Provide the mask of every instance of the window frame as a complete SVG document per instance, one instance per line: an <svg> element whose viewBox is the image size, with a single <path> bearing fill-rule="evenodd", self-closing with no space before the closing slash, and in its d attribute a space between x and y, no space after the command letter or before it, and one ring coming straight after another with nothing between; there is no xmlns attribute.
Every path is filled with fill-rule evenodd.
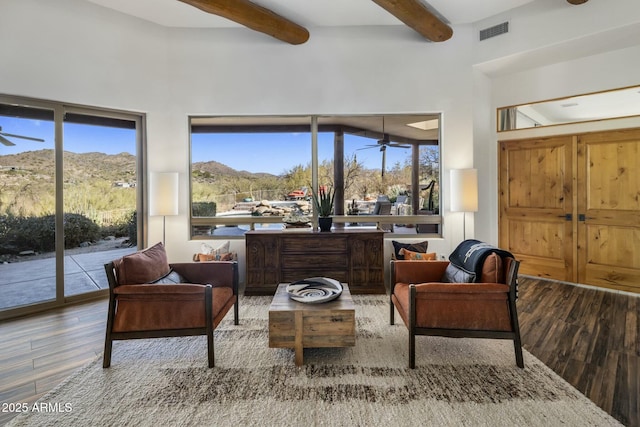
<svg viewBox="0 0 640 427"><path fill-rule="evenodd" d="M189 117L189 221L189 236L191 240L244 239L244 233L238 235L224 234L220 235L206 234L198 234L194 232L195 227L209 227L239 225L247 226L251 230L256 229L256 224L282 224L282 216L262 216L206 217L193 215L193 134L210 132L215 133L228 133L239 132L239 126L233 126L235 121L243 122L245 131L250 127L255 131L273 132L285 129L290 132L311 130L311 143L312 191L318 191L318 133L327 129L321 123L328 118L371 117L376 118L402 116L438 116L437 138L434 145L438 145L438 186L442 181L441 153L442 141L441 132L442 112L436 113L386 114L350 115L302 115L280 116L241 116L201 115ZM385 234L391 237L409 236L432 237L442 237L442 210L435 214L427 215L419 214L415 208L411 215L402 215L402 222L406 224L418 225L429 225L436 232L418 232L410 234L391 232ZM367 222L375 223L379 229L389 224L398 223L399 215L375 215L367 217ZM335 214L332 221L340 227L353 222L362 221L363 216L353 215ZM420 186L418 177L419 171L413 172L420 161L419 146L412 155L412 184ZM311 218L314 229L318 228L316 212L312 212ZM219 120L221 124L201 124L209 120L213 122ZM309 118L310 123L299 123L302 118ZM442 192L439 191L439 206L442 206ZM286 126L288 119L295 124ZM269 125L269 119L273 119L274 123ZM371 132L369 137L378 136Z"/></svg>
<svg viewBox="0 0 640 427"><path fill-rule="evenodd" d="M65 115L69 114L78 119L83 118L91 125L91 118L95 118L94 124L126 121L135 123L136 135L136 169L137 191L136 199L137 221L137 236L138 248L146 243L148 234L146 216L146 200L147 195L145 173L147 169L146 154L146 114L138 112L97 107L52 100L46 100L0 93L0 104L8 105L14 108L35 109L44 109L53 111L54 135L54 152L55 162L54 166L55 210L55 299L51 299L26 305L0 310L0 320L8 319L97 298L101 298L108 294L109 289L101 289L86 293L74 295L65 295L64 282L64 259L65 255L64 240L64 163L63 159L64 145L64 131Z"/></svg>

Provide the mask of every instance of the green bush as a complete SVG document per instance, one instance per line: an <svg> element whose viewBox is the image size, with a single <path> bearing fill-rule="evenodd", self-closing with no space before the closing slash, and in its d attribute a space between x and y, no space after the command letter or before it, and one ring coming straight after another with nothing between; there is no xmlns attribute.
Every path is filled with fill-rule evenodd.
<svg viewBox="0 0 640 427"><path fill-rule="evenodd" d="M113 236L117 238L124 237L130 237L131 227L132 220L135 227L133 232L137 231L137 228L135 211L131 211L125 216L114 224L106 225L102 225L100 229L100 234L103 239L109 236Z"/></svg>
<svg viewBox="0 0 640 427"><path fill-rule="evenodd" d="M65 246L66 249L77 247L83 242L94 242L100 239L100 227L92 220L80 214L64 214L64 224Z"/></svg>
<svg viewBox="0 0 640 427"><path fill-rule="evenodd" d="M0 217L0 253L17 253L27 250L32 250L40 252L49 252L55 250L55 215L48 215L41 217L20 217L8 216ZM64 221L65 249L78 247L82 242L97 241L100 237L100 228L95 222L80 214L64 214Z"/></svg>
<svg viewBox="0 0 640 427"><path fill-rule="evenodd" d="M215 202L192 202L192 217L211 217L216 215L217 207Z"/></svg>
<svg viewBox="0 0 640 427"><path fill-rule="evenodd" d="M133 211L130 216L127 224L128 228L129 246L137 246L137 211Z"/></svg>

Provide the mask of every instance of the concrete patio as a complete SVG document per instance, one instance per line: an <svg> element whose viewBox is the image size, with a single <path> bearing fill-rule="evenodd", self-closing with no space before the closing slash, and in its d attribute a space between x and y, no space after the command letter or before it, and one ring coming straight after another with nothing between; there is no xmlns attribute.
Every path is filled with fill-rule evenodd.
<svg viewBox="0 0 640 427"><path fill-rule="evenodd" d="M45 301L55 299L55 258L46 258L6 264L0 264L0 310L2 310ZM109 288L103 264L135 251L136 247L128 247L94 252L82 253L64 256L64 278L65 296L69 296Z"/></svg>

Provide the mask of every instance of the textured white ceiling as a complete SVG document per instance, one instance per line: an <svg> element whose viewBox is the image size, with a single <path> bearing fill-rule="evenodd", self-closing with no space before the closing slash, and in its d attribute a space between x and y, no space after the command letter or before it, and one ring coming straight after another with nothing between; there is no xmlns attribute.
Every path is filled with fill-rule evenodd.
<svg viewBox="0 0 640 427"><path fill-rule="evenodd" d="M305 27L357 26L374 25L401 25L400 21L370 0L253 0L253 2L269 9ZM177 0L85 0L90 2L168 27L239 27L239 24L217 16L209 14ZM475 22L528 3L534 0L429 0L424 2L447 21L455 25Z"/></svg>

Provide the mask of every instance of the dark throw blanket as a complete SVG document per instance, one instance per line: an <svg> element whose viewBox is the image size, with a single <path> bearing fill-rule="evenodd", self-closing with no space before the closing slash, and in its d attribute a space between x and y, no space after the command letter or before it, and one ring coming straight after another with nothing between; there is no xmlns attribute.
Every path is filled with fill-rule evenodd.
<svg viewBox="0 0 640 427"><path fill-rule="evenodd" d="M453 251L449 257L451 263L464 270L471 273L475 273L476 281L481 279L484 261L489 254L495 253L502 257L514 257L511 253L486 243L473 239L469 239L460 243L457 248Z"/></svg>

